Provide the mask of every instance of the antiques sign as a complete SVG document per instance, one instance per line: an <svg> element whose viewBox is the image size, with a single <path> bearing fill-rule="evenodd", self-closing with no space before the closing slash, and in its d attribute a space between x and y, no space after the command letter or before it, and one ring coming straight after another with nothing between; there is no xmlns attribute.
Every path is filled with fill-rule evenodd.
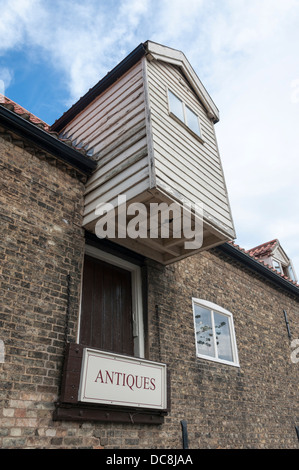
<svg viewBox="0 0 299 470"><path fill-rule="evenodd" d="M78 401L93 403L146 408L163 410L167 408L167 388L166 365L137 358L86 348L83 352L83 357Z"/></svg>

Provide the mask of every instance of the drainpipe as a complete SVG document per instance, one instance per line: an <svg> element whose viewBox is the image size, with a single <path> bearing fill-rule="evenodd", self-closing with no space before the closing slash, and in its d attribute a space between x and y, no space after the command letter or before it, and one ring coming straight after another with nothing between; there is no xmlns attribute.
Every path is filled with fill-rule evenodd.
<svg viewBox="0 0 299 470"><path fill-rule="evenodd" d="M188 443L188 438L187 425L187 421L183 420L181 421L182 433L183 449L187 449L189 448Z"/></svg>

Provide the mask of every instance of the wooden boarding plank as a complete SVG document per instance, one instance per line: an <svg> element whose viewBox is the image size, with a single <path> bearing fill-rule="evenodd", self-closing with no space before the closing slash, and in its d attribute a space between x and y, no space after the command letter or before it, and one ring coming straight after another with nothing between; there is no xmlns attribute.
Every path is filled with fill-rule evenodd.
<svg viewBox="0 0 299 470"><path fill-rule="evenodd" d="M72 139L76 138L81 141L88 142L92 145L92 141L93 137L100 128L103 132L105 129L113 120L119 114L120 110L134 106L143 101L143 89L139 87L140 88L135 89L131 94L127 95L122 95L121 98L110 106L110 109L106 109L99 111L97 115L96 115L81 127L80 126L76 132L72 134Z"/></svg>
<svg viewBox="0 0 299 470"><path fill-rule="evenodd" d="M177 95L189 106L196 111L200 118L206 123L209 128L213 125L206 109L199 97L193 91L192 87L188 81L187 82L179 69L169 64L162 63L154 60L150 65L149 70L149 78L153 87L159 87L159 83L163 83Z"/></svg>
<svg viewBox="0 0 299 470"><path fill-rule="evenodd" d="M92 192L98 187L106 182L110 179L123 171L134 163L140 160L144 159L147 165L147 148L144 146L146 142L144 141L130 149L130 152L122 154L110 161L103 167L98 168L94 175L93 181L89 183L85 191L85 195Z"/></svg>
<svg viewBox="0 0 299 470"><path fill-rule="evenodd" d="M163 135L168 138L169 142L176 142L179 148L191 156L196 159L199 155L203 157L203 162L204 162L221 175L221 166L219 160L219 154L216 146L212 149L208 146L206 141L201 142L188 131L184 126L180 124L169 114L157 109L153 105L152 110L152 122L154 134Z"/></svg>
<svg viewBox="0 0 299 470"><path fill-rule="evenodd" d="M180 174L175 175L170 170L167 174L167 166L157 165L156 175L157 179L157 187L163 187L164 191L169 193L174 196L183 204L184 201L188 201L191 203L199 202L204 204L204 210L208 211L208 208L224 217L229 213L229 208L226 201L209 192L205 194L200 186L197 189L197 195L191 186L187 185L188 181ZM176 183L175 177L180 182ZM171 173L171 177L167 176Z"/></svg>
<svg viewBox="0 0 299 470"><path fill-rule="evenodd" d="M205 140L204 143L199 142L197 138L192 135L183 125L181 125L167 113L154 106L152 108L152 124L155 133L167 136L178 144L179 146L192 155L201 155L204 157L203 161L206 161L212 168L216 168L221 174L221 168L219 160L219 155L215 144L212 150Z"/></svg>
<svg viewBox="0 0 299 470"><path fill-rule="evenodd" d="M204 224L210 232L220 237L224 234L224 238L227 240L231 240L234 236L234 228L221 221L205 211L204 212ZM166 186L166 191L162 186L158 186L155 192L160 193L160 197L165 197L167 201L180 202L179 196L174 191L173 194L167 191L168 186Z"/></svg>
<svg viewBox="0 0 299 470"><path fill-rule="evenodd" d="M133 180L131 179L128 185L124 184L122 188L118 191L113 190L106 194L107 200L104 201L111 203L114 201L117 205L117 198L119 194L125 193L128 199L135 197L139 194L148 189L148 184L149 182L147 178L144 178L143 180L136 184L136 179L133 178ZM84 216L82 225L85 227L91 222L92 222L98 218L95 213L96 205L97 207L97 202L95 203L86 205L84 209Z"/></svg>
<svg viewBox="0 0 299 470"><path fill-rule="evenodd" d="M159 137L155 136L154 147L156 151L156 158L157 162L174 168L173 174L185 176L189 180L189 184L196 187L199 183L203 187L205 186L213 189L221 197L226 198L226 192L225 192L223 180L220 181L214 178L212 174L207 171L203 168L193 165L184 159L182 159L168 148Z"/></svg>
<svg viewBox="0 0 299 470"><path fill-rule="evenodd" d="M104 164L127 150L137 142L145 137L146 137L146 128L144 120L138 121L133 128L129 128L126 132L121 135L121 140L120 138L111 140L111 142L106 141L102 142L106 145L101 149L100 154L97 161L99 166Z"/></svg>
<svg viewBox="0 0 299 470"><path fill-rule="evenodd" d="M164 192L168 193L179 201L183 202L185 200L191 201L193 203L198 201L204 204L203 210L225 224L231 224L230 214L228 206L225 208L221 207L222 203L218 204L209 201L205 198L197 198L189 192L188 188L182 186L174 183L166 174L159 171L157 174L157 186L162 189Z"/></svg>
<svg viewBox="0 0 299 470"><path fill-rule="evenodd" d="M88 143L90 148L95 148L98 143L102 141L116 129L122 126L123 123L128 121L137 115L144 113L144 102L141 96L137 101L133 101L123 108L120 108L111 118L104 121L100 124L94 125L94 130L88 138Z"/></svg>
<svg viewBox="0 0 299 470"><path fill-rule="evenodd" d="M97 108L92 111L87 107L86 112L84 118L79 121L74 128L69 130L69 134L76 134L81 128L84 133L90 127L91 123L93 123L99 118L108 114L112 112L114 108L118 106L124 99L128 99L131 95L135 93L135 95L138 89L140 94L142 91L142 82L140 72L139 77L135 77L130 80L127 87L123 87L118 92L117 88L113 88L113 92L107 100L107 94L103 94L96 99Z"/></svg>
<svg viewBox="0 0 299 470"><path fill-rule="evenodd" d="M182 203L185 201L189 201L189 203L193 203L197 202L202 203L207 207L209 207L218 212L223 214L229 212L228 203L225 196L215 192L212 192L209 187L202 186L198 183L197 188L193 185L191 180L183 173L174 173L173 168L166 161L164 165L159 162L156 165L156 172L157 186L164 185L164 189L167 190L172 194L177 191L177 196Z"/></svg>
<svg viewBox="0 0 299 470"><path fill-rule="evenodd" d="M207 111L215 120L219 120L219 113L218 109L205 88L194 71L192 67L186 58L184 54L179 51L172 51L172 57L170 57L170 53L171 49L167 48L168 50L164 47L151 42L149 42L149 48L151 55L151 57L159 61L170 63L175 65L181 69L183 74L187 79L190 83L192 88L195 90L197 95L203 103Z"/></svg>
<svg viewBox="0 0 299 470"><path fill-rule="evenodd" d="M94 149L94 154L100 153L105 146L108 141L109 145L113 140L119 140L120 144L122 137L129 129L133 129L138 124L142 121L145 122L145 110L142 104L138 108L132 109L129 115L124 114L119 122L114 126L109 128L103 133L99 132L95 137L94 141L90 144Z"/></svg>
<svg viewBox="0 0 299 470"><path fill-rule="evenodd" d="M130 166L120 173L117 173L114 177L95 189L91 192L85 197L85 203L86 207L90 207L90 209L95 210L97 205L101 202L108 202L113 195L126 194L128 188L147 178L148 178L148 167L147 160L141 159L135 163Z"/></svg>
<svg viewBox="0 0 299 470"><path fill-rule="evenodd" d="M127 88L134 87L136 83L140 82L142 76L141 71L141 64L137 64L135 68L133 68L124 75L117 81L113 84L99 96L98 96L83 110L69 123L66 126L62 132L69 132L69 136L73 132L77 131L79 128L96 114L97 114L100 108L104 108L112 102L115 98L115 96L121 95L123 88Z"/></svg>
<svg viewBox="0 0 299 470"><path fill-rule="evenodd" d="M193 104L189 99L193 99L193 93L191 89L186 93L185 87L182 84L182 76L180 72L174 68L172 68L170 74L167 69L172 66L167 66L167 64L158 64L155 62L149 65L148 73L150 90L150 97L152 105L157 104L159 108L167 112L168 114L167 88L173 88L173 85L176 84L176 94L180 96L183 101L198 113L200 116L201 123L204 124L206 132L205 137L207 144L213 146L213 151L216 152L217 148L213 133L214 126L202 105L194 98ZM159 67L157 71L155 67ZM164 99L161 101L162 95ZM161 82L164 85L161 87Z"/></svg>
<svg viewBox="0 0 299 470"><path fill-rule="evenodd" d="M184 78L181 73L174 68L169 71L166 64L162 65L156 62L151 65L149 73L149 81L151 88L156 96L162 98L164 90L169 89L180 98L192 109L198 114L201 120L208 123L208 126L213 125L208 117L205 109L188 84L186 86ZM161 88L161 82L165 84L165 88ZM167 101L167 96L165 92L166 99Z"/></svg>

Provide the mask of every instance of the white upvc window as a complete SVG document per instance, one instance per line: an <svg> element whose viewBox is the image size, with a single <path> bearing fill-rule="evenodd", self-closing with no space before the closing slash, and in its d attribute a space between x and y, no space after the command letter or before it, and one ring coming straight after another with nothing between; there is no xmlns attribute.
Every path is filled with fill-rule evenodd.
<svg viewBox="0 0 299 470"><path fill-rule="evenodd" d="M168 94L169 110L170 114L172 114L188 127L189 129L201 139L202 139L200 124L198 115L186 104L171 91L168 88Z"/></svg>
<svg viewBox="0 0 299 470"><path fill-rule="evenodd" d="M282 274L283 274L283 271L282 266L280 261L273 258L273 265L274 269Z"/></svg>
<svg viewBox="0 0 299 470"><path fill-rule="evenodd" d="M205 300L193 298L193 308L196 348L196 352L198 357L234 366L239 366L238 354L237 349L232 313L215 304Z"/></svg>
<svg viewBox="0 0 299 470"><path fill-rule="evenodd" d="M292 281L296 282L297 281L295 273L292 265L290 264L288 267L288 275Z"/></svg>
<svg viewBox="0 0 299 470"><path fill-rule="evenodd" d="M296 278L294 270L292 265L290 261L289 264L283 263L279 260L274 258L272 258L272 265L275 270L281 274L286 276L290 278L291 280L296 281Z"/></svg>

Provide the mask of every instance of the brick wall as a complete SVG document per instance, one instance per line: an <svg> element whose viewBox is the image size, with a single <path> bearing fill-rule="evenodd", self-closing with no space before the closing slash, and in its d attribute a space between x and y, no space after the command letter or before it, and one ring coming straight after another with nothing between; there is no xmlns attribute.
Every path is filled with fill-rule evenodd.
<svg viewBox="0 0 299 470"><path fill-rule="evenodd" d="M298 396L298 364L291 363L290 356L291 351L282 309L287 309L293 338L299 338L298 316L299 302L215 249L164 268L149 260L147 264L148 312L148 359L167 362L171 372L171 410L163 425L156 426L53 421L54 402L58 399L67 324L68 340L76 340L84 240L81 226L83 185L72 175L38 158L33 151L14 144L11 138L1 135L0 140L1 170L1 290L0 337L5 347L5 362L0 364L0 448L7 448L182 448L181 420L187 420L190 448L299 448L294 426L299 423ZM196 358L191 297L204 298L233 312L240 364L240 368L215 363Z"/></svg>
<svg viewBox="0 0 299 470"><path fill-rule="evenodd" d="M152 330L153 355L169 364L172 377L172 408L170 422L177 427L181 419L187 420L191 448L299 448L294 425L299 423L298 388L299 364L292 363L290 343L287 333L283 310L287 310L293 338L299 338L299 302L279 290L227 257L223 257L216 249L175 264L167 269L155 267L151 268L150 285L151 318L157 318L153 305L160 305L160 353L157 341L157 330ZM196 358L191 297L204 299L216 303L233 313L240 364L239 368ZM173 435L171 441L174 445L176 441Z"/></svg>
<svg viewBox="0 0 299 470"><path fill-rule="evenodd" d="M66 426L53 427L51 417L54 401L57 397L65 339L67 305L70 300L69 323L69 334L74 337L79 303L79 290L84 242L84 235L81 225L83 184L66 172L56 168L54 158L52 165L36 157L33 149L26 150L23 143L14 144L14 137L5 133L0 137L1 179L0 213L1 223L1 293L0 338L5 344L5 362L0 365L0 447L50 446L61 442L61 437L69 434Z"/></svg>

